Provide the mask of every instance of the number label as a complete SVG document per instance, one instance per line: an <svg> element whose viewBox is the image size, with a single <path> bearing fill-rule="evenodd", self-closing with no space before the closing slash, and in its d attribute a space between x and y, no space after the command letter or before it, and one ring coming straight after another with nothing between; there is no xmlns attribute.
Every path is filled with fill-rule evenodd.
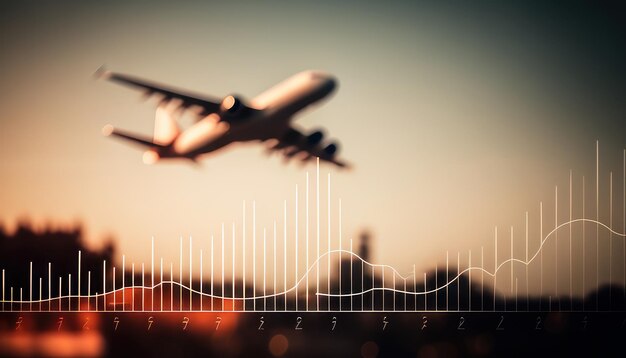
<svg viewBox="0 0 626 358"><path fill-rule="evenodd" d="M258 328L259 332L260 331L264 330L264 326L263 328L264 322L264 318L262 315L260 318L260 324Z"/></svg>
<svg viewBox="0 0 626 358"><path fill-rule="evenodd" d="M15 330L20 330L22 327L23 319L24 318L20 316L20 318L19 316L16 322L16 326Z"/></svg>
<svg viewBox="0 0 626 358"><path fill-rule="evenodd" d="M383 319L383 325L382 330L384 331L387 327L387 326L389 323L389 321L388 321L386 316L384 316Z"/></svg>
<svg viewBox="0 0 626 358"><path fill-rule="evenodd" d="M63 317L59 317L58 321L57 322L58 328L57 326L57 331L60 331L61 329L64 318Z"/></svg>
<svg viewBox="0 0 626 358"><path fill-rule="evenodd" d="M151 315L148 319L148 324L147 331L149 331L150 330L152 325L153 325L154 319L153 315L152 317Z"/></svg>
<svg viewBox="0 0 626 358"><path fill-rule="evenodd" d="M296 323L295 330L301 330L304 328L302 327L301 326L303 320L301 316L298 316L296 319Z"/></svg>
<svg viewBox="0 0 626 358"><path fill-rule="evenodd" d="M189 317L185 317L187 316L183 317L183 322L182 320L183 328L182 330L184 331L186 330L190 320Z"/></svg>
<svg viewBox="0 0 626 358"><path fill-rule="evenodd" d="M336 327L337 321L337 317L335 316L333 316L331 321L332 325L331 331L334 331Z"/></svg>
<svg viewBox="0 0 626 358"><path fill-rule="evenodd" d="M462 315L459 320L459 324L458 325L457 330L465 330L465 327L463 326L465 322L465 319Z"/></svg>
<svg viewBox="0 0 626 358"><path fill-rule="evenodd" d="M117 331L120 321L119 317L115 316L117 317L114 317L113 321L115 325L114 331Z"/></svg>
<svg viewBox="0 0 626 358"><path fill-rule="evenodd" d="M218 330L222 320L222 318L218 316L217 318L216 316L216 322L215 320L216 326L215 330L217 331Z"/></svg>
<svg viewBox="0 0 626 358"><path fill-rule="evenodd" d="M502 314L500 317L500 320L496 328L496 330L502 331L503 329L504 331L503 321L504 323L504 317Z"/></svg>

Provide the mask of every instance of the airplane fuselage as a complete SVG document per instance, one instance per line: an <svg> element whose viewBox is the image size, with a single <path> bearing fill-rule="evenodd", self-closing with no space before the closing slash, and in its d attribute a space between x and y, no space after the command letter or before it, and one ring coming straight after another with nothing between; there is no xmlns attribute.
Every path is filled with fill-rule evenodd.
<svg viewBox="0 0 626 358"><path fill-rule="evenodd" d="M235 142L242 142L256 140L266 140L274 138L280 138L289 128L289 120L297 113L328 96L336 86L336 80L331 76L325 73L316 71L306 71L297 74L270 88L249 101L248 105L257 110L245 115L241 116L231 121L216 114L210 114L202 119L186 130L167 148L154 149L159 158L176 157L183 157L194 158L199 155L215 151Z"/></svg>

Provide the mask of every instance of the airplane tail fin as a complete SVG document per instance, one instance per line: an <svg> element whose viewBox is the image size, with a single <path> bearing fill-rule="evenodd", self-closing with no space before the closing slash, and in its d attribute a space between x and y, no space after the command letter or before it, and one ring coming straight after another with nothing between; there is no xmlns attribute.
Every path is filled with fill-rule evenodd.
<svg viewBox="0 0 626 358"><path fill-rule="evenodd" d="M176 109L175 107L170 105L170 102L163 102L156 108L153 142L160 145L165 146L170 145L180 134L180 129L176 119L174 116Z"/></svg>

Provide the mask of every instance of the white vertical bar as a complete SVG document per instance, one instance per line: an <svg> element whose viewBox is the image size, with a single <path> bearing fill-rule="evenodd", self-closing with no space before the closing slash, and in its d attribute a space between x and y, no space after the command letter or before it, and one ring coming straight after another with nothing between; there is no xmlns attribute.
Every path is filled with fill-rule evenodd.
<svg viewBox="0 0 626 358"><path fill-rule="evenodd" d="M472 307L471 303L472 293L472 278L471 280L472 267L471 250L469 250L468 259L468 268L470 268L468 271L468 277L469 281L468 290L468 311L472 311L471 307Z"/></svg>
<svg viewBox="0 0 626 358"><path fill-rule="evenodd" d="M539 204L539 262L539 310L541 310L541 303L543 299L543 202L540 201Z"/></svg>
<svg viewBox="0 0 626 358"><path fill-rule="evenodd" d="M77 294L78 300L78 309L80 312L80 305L81 299L80 301L81 293L81 250L79 250L78 253L78 282L77 286L78 290Z"/></svg>
<svg viewBox="0 0 626 358"><path fill-rule="evenodd" d="M317 165L316 166L316 223L317 221L316 230L317 252L316 260L320 258L320 209L319 180L319 156L316 161ZM320 309L320 298L319 294L320 272L319 260L316 265L316 307L319 312Z"/></svg>
<svg viewBox="0 0 626 358"><path fill-rule="evenodd" d="M586 272L586 257L585 253L586 251L586 247L585 220L582 223L582 244L583 248L582 267L582 282L583 298L586 294L586 278L585 280ZM585 212L585 178L583 175L582 180L582 217L586 219ZM585 307L584 300L583 301L583 311Z"/></svg>
<svg viewBox="0 0 626 358"><path fill-rule="evenodd" d="M484 246L481 246L481 312L484 311L484 263Z"/></svg>
<svg viewBox="0 0 626 358"><path fill-rule="evenodd" d="M395 293L396 283L396 277L395 272L392 271L392 285L393 289L392 294L392 311L395 311L396 309L396 301Z"/></svg>
<svg viewBox="0 0 626 358"><path fill-rule="evenodd" d="M609 181L610 183L609 188L610 197L609 199L610 205L609 227L613 230L613 173L611 170ZM609 232L609 290L612 291L612 240L613 242L612 232ZM608 296L611 297L611 295Z"/></svg>
<svg viewBox="0 0 626 358"><path fill-rule="evenodd" d="M183 311L183 241L182 236L180 236L179 263L179 286L178 284L179 290L179 311Z"/></svg>
<svg viewBox="0 0 626 358"><path fill-rule="evenodd" d="M352 295L353 291L353 261L351 256L350 265L350 292ZM353 309L353 297L351 294L350 299L350 310L352 313ZM350 239L350 252L353 253L353 241L354 240ZM383 293L383 298L384 296L384 291ZM383 279L384 281L384 277L383 275ZM374 277L374 275L371 276ZM372 293L373 295L373 290Z"/></svg>
<svg viewBox="0 0 626 358"><path fill-rule="evenodd" d="M151 240L151 291L151 311L154 311L154 237L152 237ZM143 307L143 302L142 305Z"/></svg>
<svg viewBox="0 0 626 358"><path fill-rule="evenodd" d="M450 279L448 273L449 253L450 252L446 251L446 283ZM450 298L448 294L448 285L446 285L446 312L448 309L448 304L450 300ZM383 280L385 279L383 276Z"/></svg>
<svg viewBox="0 0 626 358"><path fill-rule="evenodd" d="M374 288L376 288L376 283L374 280L374 274L375 272L374 267L375 266L370 264L370 268L372 272L372 311L376 310L375 309L375 301ZM352 293L352 280L350 280L350 293ZM350 310L352 310L352 298L350 298ZM352 252L352 250L349 251Z"/></svg>
<svg viewBox="0 0 626 358"><path fill-rule="evenodd" d="M457 311L460 311L460 281L457 280L458 284L457 282ZM460 263L460 252L457 252L457 268L459 274L461 272Z"/></svg>
<svg viewBox="0 0 626 358"><path fill-rule="evenodd" d="M145 311L145 265L142 261L141 268L142 286L141 305L141 310L142 312ZM151 290L152 292L154 289L154 287L152 287ZM162 291L163 287L161 284L161 289Z"/></svg>
<svg viewBox="0 0 626 358"><path fill-rule="evenodd" d="M5 309L5 269L2 269L2 310L4 313ZM50 293L50 290L49 291ZM50 303L50 300L49 301Z"/></svg>
<svg viewBox="0 0 626 358"><path fill-rule="evenodd" d="M91 290L91 271L88 271L88 293L87 309L89 312L90 308L90 304ZM40 280L40 294L41 292L41 278Z"/></svg>
<svg viewBox="0 0 626 358"><path fill-rule="evenodd" d="M170 312L174 311L173 310L173 284L174 280L173 275L173 262L170 262Z"/></svg>
<svg viewBox="0 0 626 358"><path fill-rule="evenodd" d="M277 250L276 245L276 222L274 219L273 226L273 246L274 250L273 263L273 269L274 273L273 280L273 286L274 304L273 308L275 312L276 310L277 299L276 290L276 281L277 277L276 268L277 270L276 263Z"/></svg>
<svg viewBox="0 0 626 358"><path fill-rule="evenodd" d="M407 293L406 282L406 278L404 278L400 277L403 279L404 283L403 289L404 291L404 301L403 299L404 305L404 311L408 310L407 309Z"/></svg>
<svg viewBox="0 0 626 358"><path fill-rule="evenodd" d="M569 175L569 234L569 283L570 293L569 291L570 299L570 310L573 310L573 284L572 261L572 170L570 170Z"/></svg>
<svg viewBox="0 0 626 358"><path fill-rule="evenodd" d="M528 211L526 211L525 216L525 274L526 286L525 284L526 290L526 300L527 310L529 307L529 291L528 268L529 264L528 259Z"/></svg>
<svg viewBox="0 0 626 358"><path fill-rule="evenodd" d="M41 312L42 308L42 279L43 278L39 277L39 307L38 311Z"/></svg>
<svg viewBox="0 0 626 358"><path fill-rule="evenodd" d="M105 312L107 310L106 301L106 260L103 260L103 306Z"/></svg>
<svg viewBox="0 0 626 358"><path fill-rule="evenodd" d="M295 226L295 278L294 282L295 288L295 310L298 311L298 293L299 289L298 280L299 280L298 273L298 217L298 187L296 184L295 193L295 209L294 207L295 212L294 216ZM306 303L305 311L308 307L308 297L306 297ZM307 180L307 185L308 183L308 171L306 174ZM306 283L308 287L308 274L307 276ZM308 184L306 189L308 190Z"/></svg>
<svg viewBox="0 0 626 358"><path fill-rule="evenodd" d="M265 296L266 296L266 276L267 278L266 271L266 228L263 228L263 297L263 310L266 311L267 309L267 300Z"/></svg>
<svg viewBox="0 0 626 358"><path fill-rule="evenodd" d="M558 186L555 186L555 230L554 235L555 257L555 297L558 301L559 294L558 289L558 281L559 283L558 274L558 229L557 231L558 223Z"/></svg>
<svg viewBox="0 0 626 358"><path fill-rule="evenodd" d="M283 230L283 280L284 302L284 310L287 311L287 203L285 199L284 204Z"/></svg>
<svg viewBox="0 0 626 358"><path fill-rule="evenodd" d="M115 282L116 274L116 269L114 265L113 268L112 277L113 287L113 291L112 289L113 295L113 310L115 311L117 310L116 301L116 286Z"/></svg>
<svg viewBox="0 0 626 358"><path fill-rule="evenodd" d="M331 247L331 207L330 202L331 190L331 186L330 173L327 174L328 180L328 188L327 209L328 225L327 229L328 233L328 246L327 269L327 291L330 295L330 288L331 270L330 272L331 264L331 253L330 255ZM327 298L328 309L330 312L331 306L331 298L329 295Z"/></svg>
<svg viewBox="0 0 626 358"><path fill-rule="evenodd" d="M511 238L510 236L511 242L510 248L511 254L511 293L513 293L513 281L514 271L513 260L514 256L513 249L513 241L514 235L513 226L511 226L510 230Z"/></svg>
<svg viewBox="0 0 626 358"><path fill-rule="evenodd" d="M71 300L72 296L71 289L71 274L68 274L68 311L71 311ZM21 294L21 287L20 289L20 296ZM21 301L21 296L20 299Z"/></svg>
<svg viewBox="0 0 626 358"><path fill-rule="evenodd" d="M210 279L211 284L210 288L211 304L211 311L215 310L214 309L214 237L215 236L211 235L211 265L210 269L211 273L211 281Z"/></svg>
<svg viewBox="0 0 626 358"><path fill-rule="evenodd" d="M339 269L338 267L339 275L339 293L343 295L342 286L342 260L343 256L342 237L342 202L340 197L339 202L339 261ZM364 291L363 278L364 274L363 269L363 262L361 259L361 291ZM342 309L342 296L339 296L339 311L343 310ZM361 294L361 310L363 310L363 306L364 294ZM352 260L352 256L350 256L350 260Z"/></svg>
<svg viewBox="0 0 626 358"><path fill-rule="evenodd" d="M204 296L203 287L203 251L201 248L200 253L200 294L201 292L200 299L200 311L204 310L203 309L203 300Z"/></svg>
<svg viewBox="0 0 626 358"><path fill-rule="evenodd" d="M235 275L236 263L235 265L236 259L236 254L235 256L236 249L235 238L236 240L235 224L233 221L232 226L232 271L231 275L232 279L231 281L232 289L232 300L233 304L232 309L234 312L236 308L236 299L235 301L236 293L236 286Z"/></svg>
<svg viewBox="0 0 626 358"><path fill-rule="evenodd" d="M50 311L51 306L52 302L51 300L52 296L51 285L51 281L52 277L51 272L51 264L49 261L48 266L48 311ZM3 284L3 302L4 300L4 282ZM3 271L3 279L4 277L4 269ZM103 282L105 282L104 279Z"/></svg>
<svg viewBox="0 0 626 358"><path fill-rule="evenodd" d="M193 311L193 275L192 256L193 256L192 251L192 238L193 237L189 236L189 311Z"/></svg>
<svg viewBox="0 0 626 358"><path fill-rule="evenodd" d="M305 223L306 229L305 227L306 233L305 237L306 251L306 262L305 271L306 277L305 288L306 292L305 297L306 304L305 311L309 311L309 277L310 273L309 269L309 174L307 170L306 177L306 197L305 201L306 201Z"/></svg>
<svg viewBox="0 0 626 358"><path fill-rule="evenodd" d="M163 270L163 257L160 257L160 279L159 283L160 287L160 311L163 311L163 297L164 291ZM144 289L142 289L142 311L143 309L143 293ZM142 262L142 280L143 280L143 264ZM151 289L154 290L154 287ZM143 281L142 281L142 285L143 285Z"/></svg>
<svg viewBox="0 0 626 358"><path fill-rule="evenodd" d="M246 307L246 251L246 222L245 211L246 213L245 206L245 199L243 202L243 207L242 212L243 210L242 227L242 260L243 272L242 295L243 299L242 302L242 308L245 313Z"/></svg>
<svg viewBox="0 0 626 358"><path fill-rule="evenodd" d="M497 240L498 234L497 227L495 227L494 233L495 251L494 249L495 254L494 261L494 272L493 303L493 309L495 312L496 308L496 280L497 276L496 273L498 265L497 254L498 253L497 246Z"/></svg>
<svg viewBox="0 0 626 358"><path fill-rule="evenodd" d="M131 277L132 295L131 310L134 311L135 311L135 287L135 265L133 261L131 264Z"/></svg>
<svg viewBox="0 0 626 358"><path fill-rule="evenodd" d="M222 296L221 305L221 310L225 310L224 304L225 300L225 291L224 287L225 276L224 272L225 266L224 262L225 256L225 233L224 224L222 221L221 228L221 298Z"/></svg>
<svg viewBox="0 0 626 358"><path fill-rule="evenodd" d="M253 256L253 311L256 311L256 208L255 201L253 201Z"/></svg>
<svg viewBox="0 0 626 358"><path fill-rule="evenodd" d="M30 297L29 302L29 310L32 311L32 293L33 289L32 284L32 261L30 261L30 264L29 269L30 267L29 274L29 283L30 287L29 292Z"/></svg>
<svg viewBox="0 0 626 358"><path fill-rule="evenodd" d="M173 287L174 282L173 273L173 262L170 262L170 312L174 311L174 303L173 298L174 300Z"/></svg>
<svg viewBox="0 0 626 358"><path fill-rule="evenodd" d="M427 290L427 275L428 274L424 273L424 292L428 291ZM425 292L424 297L424 302L425 300L424 307L424 311L428 310L427 303L427 295Z"/></svg>
<svg viewBox="0 0 626 358"><path fill-rule="evenodd" d="M126 310L125 309L125 265L125 255L122 255L122 270L121 274L122 278L122 311Z"/></svg>
<svg viewBox="0 0 626 358"><path fill-rule="evenodd" d="M596 144L596 221L599 221L599 142L597 139ZM599 289L599 225L596 225L596 289ZM598 303L599 299L596 299L596 310L598 310Z"/></svg>
<svg viewBox="0 0 626 358"><path fill-rule="evenodd" d="M413 264L413 288L414 296L413 294L414 300L414 311L417 311L417 291L416 272L416 266L417 265ZM363 291L363 284L362 286L361 285ZM360 271L363 273L363 270Z"/></svg>

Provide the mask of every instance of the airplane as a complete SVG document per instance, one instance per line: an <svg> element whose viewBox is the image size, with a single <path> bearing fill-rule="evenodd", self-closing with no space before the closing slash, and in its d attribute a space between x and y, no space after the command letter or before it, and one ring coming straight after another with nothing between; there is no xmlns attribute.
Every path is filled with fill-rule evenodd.
<svg viewBox="0 0 626 358"><path fill-rule="evenodd" d="M142 157L145 164L152 164L163 159L185 158L196 162L199 156L219 150L234 143L245 142L267 142L269 152L282 152L286 161L296 158L304 162L314 158L342 167L348 167L348 163L337 158L338 144L334 142L323 143L324 134L320 129L307 134L292 125L292 119L297 113L327 97L337 86L336 78L324 72L308 70L294 75L246 102L236 95L228 95L221 100L164 86L128 75L111 72L102 67L96 72L95 77L106 79L143 90L147 97L158 94L161 98L156 110L153 138L145 137L117 129L108 123L102 131L105 136L112 136L129 141L147 149ZM197 115L197 121L182 132L175 117L187 110L194 111Z"/></svg>

